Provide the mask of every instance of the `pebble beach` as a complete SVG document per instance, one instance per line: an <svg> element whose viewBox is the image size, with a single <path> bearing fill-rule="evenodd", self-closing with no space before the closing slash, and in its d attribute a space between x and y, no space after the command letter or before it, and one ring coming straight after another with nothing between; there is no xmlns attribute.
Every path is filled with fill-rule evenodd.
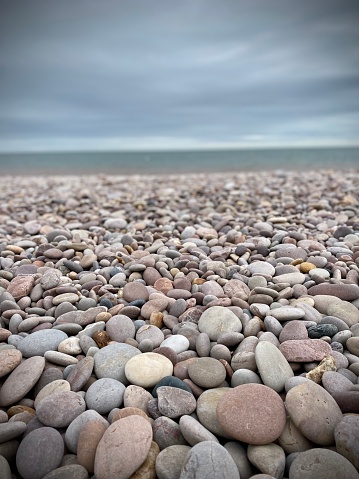
<svg viewBox="0 0 359 479"><path fill-rule="evenodd" d="M359 170L334 170L276 171L165 175L2 176L0 180L0 479L359 479Z"/></svg>

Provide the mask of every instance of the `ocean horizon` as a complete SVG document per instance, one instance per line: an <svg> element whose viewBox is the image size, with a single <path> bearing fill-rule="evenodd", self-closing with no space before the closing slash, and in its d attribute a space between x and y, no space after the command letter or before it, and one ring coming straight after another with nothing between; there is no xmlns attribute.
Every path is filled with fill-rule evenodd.
<svg viewBox="0 0 359 479"><path fill-rule="evenodd" d="M254 149L198 150L178 151L140 151L64 152L16 153L0 153L0 175L85 175L89 174L146 175L227 172L289 170L302 171L324 169L342 170L359 169L359 147L318 148L288 148Z"/></svg>

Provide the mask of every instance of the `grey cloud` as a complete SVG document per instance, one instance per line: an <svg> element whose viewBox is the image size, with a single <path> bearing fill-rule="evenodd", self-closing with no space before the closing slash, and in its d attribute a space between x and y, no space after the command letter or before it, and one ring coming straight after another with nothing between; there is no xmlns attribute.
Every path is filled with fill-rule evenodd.
<svg viewBox="0 0 359 479"><path fill-rule="evenodd" d="M308 140L336 139L347 143L357 141L359 102L359 35L357 31L359 8L357 0L314 0L310 2L289 2L285 0L186 0L182 2L131 0L104 1L86 0L54 2L39 0L13 2L0 0L0 43L3 53L0 57L0 151L16 140L24 149L30 140L45 145L70 139L112 139L121 148L121 141L133 140L138 143L148 138L183 139L186 146L191 139L204 145L209 142L240 144L243 138L273 138L282 143Z"/></svg>

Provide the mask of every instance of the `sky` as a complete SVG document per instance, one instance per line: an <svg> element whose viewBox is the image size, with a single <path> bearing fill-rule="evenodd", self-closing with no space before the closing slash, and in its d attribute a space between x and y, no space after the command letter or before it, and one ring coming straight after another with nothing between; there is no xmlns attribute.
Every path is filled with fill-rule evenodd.
<svg viewBox="0 0 359 479"><path fill-rule="evenodd" d="M0 0L0 152L37 151L55 151L142 150L211 148L313 146L359 146L359 0L33 0Z"/></svg>

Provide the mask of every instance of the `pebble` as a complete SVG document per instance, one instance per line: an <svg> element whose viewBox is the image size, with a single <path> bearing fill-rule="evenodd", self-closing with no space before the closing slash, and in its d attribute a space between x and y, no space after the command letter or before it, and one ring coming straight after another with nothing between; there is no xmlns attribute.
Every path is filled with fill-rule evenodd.
<svg viewBox="0 0 359 479"><path fill-rule="evenodd" d="M156 460L155 468L158 479L179 479L187 455L191 449L189 446L183 445L172 445L174 446L169 446L160 452L157 457Z"/></svg>
<svg viewBox="0 0 359 479"><path fill-rule="evenodd" d="M29 358L33 356L43 356L48 351L57 351L59 344L68 337L67 334L62 331L53 329L47 329L45 330L37 331L26 337L19 342L17 349L22 353L24 357Z"/></svg>
<svg viewBox="0 0 359 479"><path fill-rule="evenodd" d="M133 384L146 388L154 387L161 379L167 376L172 375L173 371L173 364L169 359L162 355L153 352L149 352L134 356L128 360L125 366L125 374L128 381Z"/></svg>
<svg viewBox="0 0 359 479"><path fill-rule="evenodd" d="M221 397L217 407L217 417L220 424L226 433L235 439L251 444L258 445L267 444L277 439L284 429L286 418L285 408L282 400L278 394L270 388L264 385L254 384L245 384L234 388Z"/></svg>
<svg viewBox="0 0 359 479"><path fill-rule="evenodd" d="M267 341L264 341L257 344L255 351L255 359L262 382L267 386L277 392L281 392L284 388L286 381L294 375L293 371L285 357L277 347Z"/></svg>
<svg viewBox="0 0 359 479"><path fill-rule="evenodd" d="M40 427L27 434L21 442L17 450L16 457L16 464L18 471L24 479L42 478L50 472L59 467L64 453L64 445L62 437L59 431L51 427Z"/></svg>
<svg viewBox="0 0 359 479"><path fill-rule="evenodd" d="M38 356L33 357L25 360L15 368L7 378L1 387L0 392L0 406L8 406L15 404L29 392L37 382L41 375L45 366L45 358Z"/></svg>
<svg viewBox="0 0 359 479"><path fill-rule="evenodd" d="M210 477L213 479L239 479L239 472L231 456L224 447L213 441L206 441L195 445L187 455L180 475L180 479L203 479Z"/></svg>
<svg viewBox="0 0 359 479"><path fill-rule="evenodd" d="M287 394L286 399L286 409L291 419L303 435L308 439L317 444L324 446L331 446L334 442L334 434L335 428L342 418L342 413L338 405L331 395L324 389L312 381L308 381L290 389Z"/></svg>
<svg viewBox="0 0 359 479"><path fill-rule="evenodd" d="M280 478L283 477L285 466L286 460L284 451L279 445L272 443L264 445L249 445L247 452L248 458L251 463L264 474L267 474L276 478Z"/></svg>
<svg viewBox="0 0 359 479"><path fill-rule="evenodd" d="M237 332L241 332L242 328L242 324L240 320L232 311L227 308L220 306L213 306L202 313L202 314L198 322L198 328L201 333L207 333L211 341L216 341L220 334L226 333Z"/></svg>
<svg viewBox="0 0 359 479"><path fill-rule="evenodd" d="M58 428L69 426L72 421L85 411L86 407L85 401L79 394L72 391L61 391L63 392L54 393L47 396L37 405L36 412L37 416L41 422L47 426Z"/></svg>
<svg viewBox="0 0 359 479"><path fill-rule="evenodd" d="M133 415L117 420L108 427L100 440L96 451L94 467L95 475L97 479L106 479L109 477L115 477L119 479L128 479L144 462L150 450L152 439L152 427L145 419L137 415Z"/></svg>
<svg viewBox="0 0 359 479"><path fill-rule="evenodd" d="M348 415L343 417L341 421L337 425L335 429L335 443L337 452L343 456L351 462L358 471L359 467L359 417L356 415Z"/></svg>
<svg viewBox="0 0 359 479"><path fill-rule="evenodd" d="M359 474L355 468L346 458L334 451L327 449L312 448L313 449L300 453L294 460L290 468L289 479L335 479L339 477L342 479L355 479L359 478Z"/></svg>
<svg viewBox="0 0 359 479"><path fill-rule="evenodd" d="M4 210L0 218L0 382L1 423L10 429L27 423L25 432L0 444L0 453L16 476L16 451L32 431L45 427L36 416L45 400L50 402L59 394L74 394L86 407L68 426L61 427L69 453L46 475L55 479L66 477L83 478L94 474L95 451L108 424L136 414L149 424L156 423L149 449L137 471L130 474L135 478L154 477L159 450L179 446L191 452L177 422L188 417L205 438L227 445L241 478L249 478L262 469L266 478L281 475L251 453L265 450L274 440L286 455L286 476L296 456L317 448L304 434L305 424L298 425L288 416L282 430L266 439L266 444L239 443L222 425L219 413L227 395L243 387L267 388L256 402L272 392L278 412L272 421L262 423L260 410L253 427L257 435L277 424L293 390L309 382L331 397L344 415L335 429L330 447L340 447L339 435L348 434L352 457L357 457L352 431L356 424L345 420L358 412L358 346L359 322L358 249L359 245L358 176L350 171L341 172L311 171L305 175L288 172L257 172L186 175L117 177L108 175L76 177L23 177L0 179ZM150 368L155 379L148 388L144 373L139 386L126 376L126 364L150 353L166 358L167 372L157 365ZM119 395L101 386L108 383L120 385ZM312 417L310 400L302 402L308 410L302 417ZM50 422L62 408L56 404L52 408ZM121 202L112 196L121 183ZM278 190L278 182L296 187ZM53 343L53 336L63 333L61 341ZM91 422L99 423L92 437ZM83 456L85 468L76 462ZM178 478L186 458L182 457ZM197 371L194 363L203 359ZM133 374L140 375L135 364ZM252 467L248 456L257 464ZM269 401L261 406L264 412Z"/></svg>

